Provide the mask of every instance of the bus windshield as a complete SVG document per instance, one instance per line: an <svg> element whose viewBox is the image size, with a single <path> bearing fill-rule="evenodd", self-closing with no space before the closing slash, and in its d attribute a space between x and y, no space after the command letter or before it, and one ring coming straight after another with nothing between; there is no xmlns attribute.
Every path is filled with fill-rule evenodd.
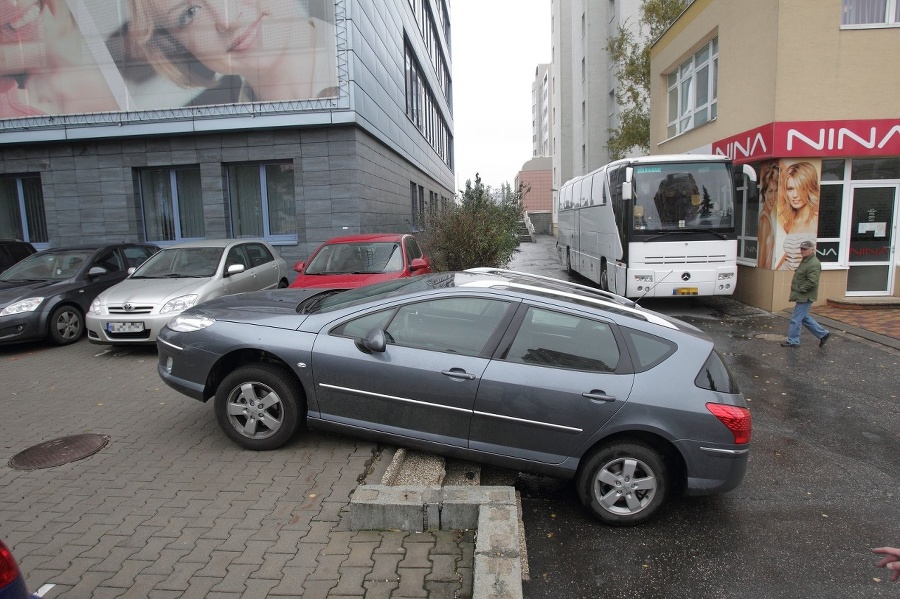
<svg viewBox="0 0 900 599"><path fill-rule="evenodd" d="M636 231L651 233L655 231L702 230L731 231L734 227L734 188L730 169L726 163L684 162L678 163L636 165L634 169L634 187L633 226Z"/></svg>

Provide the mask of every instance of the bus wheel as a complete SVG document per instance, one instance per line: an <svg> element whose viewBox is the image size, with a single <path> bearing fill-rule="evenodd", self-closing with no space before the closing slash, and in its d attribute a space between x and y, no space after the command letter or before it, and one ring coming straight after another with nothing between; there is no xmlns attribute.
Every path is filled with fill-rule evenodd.
<svg viewBox="0 0 900 599"><path fill-rule="evenodd" d="M600 277L599 283L602 290L608 292L609 290L608 274L606 262L602 262Z"/></svg>

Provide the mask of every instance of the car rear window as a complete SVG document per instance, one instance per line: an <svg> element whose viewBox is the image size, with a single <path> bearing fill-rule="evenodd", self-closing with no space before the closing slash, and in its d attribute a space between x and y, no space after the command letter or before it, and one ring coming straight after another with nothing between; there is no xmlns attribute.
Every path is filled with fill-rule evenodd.
<svg viewBox="0 0 900 599"><path fill-rule="evenodd" d="M714 391L731 394L736 394L740 392L737 384L734 380L733 376L716 351L713 351L696 377L695 383L698 387Z"/></svg>
<svg viewBox="0 0 900 599"><path fill-rule="evenodd" d="M650 369L661 363L674 353L677 347L673 342L654 335L623 327L623 331L629 340L634 351L632 352L635 372L642 372Z"/></svg>

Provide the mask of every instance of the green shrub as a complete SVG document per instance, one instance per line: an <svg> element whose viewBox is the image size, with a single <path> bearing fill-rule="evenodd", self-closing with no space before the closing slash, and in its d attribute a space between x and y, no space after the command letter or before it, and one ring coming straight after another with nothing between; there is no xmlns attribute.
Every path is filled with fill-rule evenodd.
<svg viewBox="0 0 900 599"><path fill-rule="evenodd" d="M465 190L445 210L429 212L422 224L423 232L418 236L432 261L434 270L447 271L463 270L474 267L486 267L505 268L509 263L519 243L518 236L519 224L523 217L522 189L513 192L508 185L502 186L499 194L493 195L490 188L483 185L477 173L474 185L467 179Z"/></svg>

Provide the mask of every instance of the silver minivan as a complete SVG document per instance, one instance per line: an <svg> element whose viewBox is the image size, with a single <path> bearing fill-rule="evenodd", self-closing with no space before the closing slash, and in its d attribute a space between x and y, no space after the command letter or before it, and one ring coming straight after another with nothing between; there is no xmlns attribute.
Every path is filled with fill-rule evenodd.
<svg viewBox="0 0 900 599"><path fill-rule="evenodd" d="M289 270L286 263L267 242L259 240L235 239L193 241L173 245L163 249L134 270L128 278L100 294L93 302L86 318L89 342L100 344L150 344L155 342L158 332L171 318L204 301L225 295L287 287Z"/></svg>

